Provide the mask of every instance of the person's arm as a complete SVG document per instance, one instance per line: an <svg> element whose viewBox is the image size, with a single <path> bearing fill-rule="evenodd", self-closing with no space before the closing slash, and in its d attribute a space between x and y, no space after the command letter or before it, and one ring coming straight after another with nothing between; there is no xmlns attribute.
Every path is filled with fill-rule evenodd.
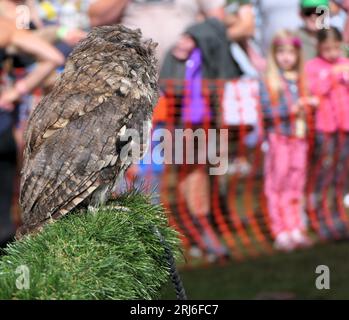
<svg viewBox="0 0 349 320"><path fill-rule="evenodd" d="M343 34L344 40L347 43L349 43L349 0L332 0L332 1L345 11L347 15L345 26Z"/></svg>
<svg viewBox="0 0 349 320"><path fill-rule="evenodd" d="M20 30L16 29L12 23L0 18L0 29L2 30L1 35L5 37L3 41L0 40L0 47L14 46L21 51L28 54L35 56L39 60L48 61L56 66L64 63L64 58L62 54L55 48L47 42L42 39L30 31L24 30Z"/></svg>
<svg viewBox="0 0 349 320"><path fill-rule="evenodd" d="M227 28L227 34L228 38L232 41L239 41L248 39L254 36L255 30L255 19L252 5L242 5L239 9L236 15L225 17L225 21Z"/></svg>
<svg viewBox="0 0 349 320"><path fill-rule="evenodd" d="M0 36L0 48L4 48L4 47L8 46L11 40L11 37L15 29L15 27L10 23L8 19L2 18L0 16L0 31L1 29Z"/></svg>
<svg viewBox="0 0 349 320"><path fill-rule="evenodd" d="M344 30L343 35L344 41L345 43L349 43L349 14L347 14L347 16Z"/></svg>
<svg viewBox="0 0 349 320"><path fill-rule="evenodd" d="M70 29L66 27L62 26L57 26L53 25L55 26L46 26L42 28L35 30L32 31L41 38L49 42L50 43L54 43L60 41L62 41L71 46L75 46L79 41L85 37L86 37L87 33L79 29Z"/></svg>
<svg viewBox="0 0 349 320"><path fill-rule="evenodd" d="M13 88L11 88L2 93L0 100L0 104L6 108L6 106L10 109L12 108L11 104L20 98L22 95L32 91L36 87L58 66L64 64L64 58L59 51L48 43L33 34L29 31L23 30L17 30L12 23L5 19L0 18L0 30L3 30L0 34L0 47L14 46L21 51L34 56L39 62L34 70L24 78L16 82Z"/></svg>
<svg viewBox="0 0 349 320"><path fill-rule="evenodd" d="M130 0L97 0L91 4L88 11L91 26L98 26L113 23L119 20L121 16L123 11L127 5Z"/></svg>
<svg viewBox="0 0 349 320"><path fill-rule="evenodd" d="M69 28L53 25L51 26L46 26L39 29L31 30L31 33L39 37L43 40L51 44L61 41L71 46L75 46L80 40L86 37L87 33L79 29L67 29ZM7 46L7 50L13 54L15 54L19 51L13 46Z"/></svg>
<svg viewBox="0 0 349 320"><path fill-rule="evenodd" d="M345 43L349 43L349 0L345 0L343 3L343 8L346 12L347 15L346 20L345 26L343 34L344 40Z"/></svg>
<svg viewBox="0 0 349 320"><path fill-rule="evenodd" d="M29 8L30 12L31 20L37 28L40 28L44 27L44 24L41 19L38 11L38 7L35 0L26 0L25 3Z"/></svg>

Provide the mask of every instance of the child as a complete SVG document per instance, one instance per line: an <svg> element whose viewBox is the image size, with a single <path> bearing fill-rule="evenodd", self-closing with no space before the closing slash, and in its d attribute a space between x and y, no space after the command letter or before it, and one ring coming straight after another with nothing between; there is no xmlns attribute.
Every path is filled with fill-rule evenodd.
<svg viewBox="0 0 349 320"><path fill-rule="evenodd" d="M260 92L263 117L266 122L268 149L265 161L265 182L264 186L273 237L275 238L275 248L284 251L290 251L298 247L311 246L311 241L306 234L306 227L302 215L303 192L305 183L306 169L307 145L305 138L306 131L304 110L306 106L316 102L311 98L305 96L303 73L302 67L303 63L301 41L294 33L285 30L277 33L273 40L269 56L265 82L261 83Z"/></svg>
<svg viewBox="0 0 349 320"><path fill-rule="evenodd" d="M314 180L310 188L313 192L312 205L319 221L317 228L320 236L326 239L336 237L342 238L349 236L346 224L346 218L343 207L343 189L348 172L349 140L349 59L343 57L342 48L342 36L338 29L333 28L320 30L318 34L318 56L306 64L306 72L310 89L313 93L319 97L320 102L315 119L316 138L314 159L316 164L314 171ZM330 197L326 194L332 190Z"/></svg>

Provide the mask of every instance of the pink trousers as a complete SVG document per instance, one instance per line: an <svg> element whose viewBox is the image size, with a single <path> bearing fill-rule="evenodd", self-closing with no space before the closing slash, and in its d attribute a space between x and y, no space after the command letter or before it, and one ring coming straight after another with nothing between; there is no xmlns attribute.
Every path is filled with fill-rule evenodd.
<svg viewBox="0 0 349 320"><path fill-rule="evenodd" d="M270 133L268 137L269 148L266 155L265 164L265 180L264 189L267 200L271 228L274 238L282 232L296 229L305 230L304 221L302 215L304 189L306 177L307 142L303 139L291 137Z"/></svg>

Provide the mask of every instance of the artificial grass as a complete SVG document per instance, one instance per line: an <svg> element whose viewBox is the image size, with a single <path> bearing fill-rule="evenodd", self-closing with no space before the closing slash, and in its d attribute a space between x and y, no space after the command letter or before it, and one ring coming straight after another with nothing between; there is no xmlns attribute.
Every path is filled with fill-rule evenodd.
<svg viewBox="0 0 349 320"><path fill-rule="evenodd" d="M0 260L0 299L153 299L158 297L161 287L169 278L169 269L164 252L164 248L153 229L155 225L178 257L179 242L176 232L168 226L166 215L161 206L152 205L147 197L135 192L121 197L104 207L99 208L96 212L86 211L81 211L70 214L60 220L46 226L43 231L36 235L29 236L8 246ZM29 288L18 290L16 284L19 275L15 270L21 266L26 266L29 270ZM116 210L110 205L119 206Z"/></svg>

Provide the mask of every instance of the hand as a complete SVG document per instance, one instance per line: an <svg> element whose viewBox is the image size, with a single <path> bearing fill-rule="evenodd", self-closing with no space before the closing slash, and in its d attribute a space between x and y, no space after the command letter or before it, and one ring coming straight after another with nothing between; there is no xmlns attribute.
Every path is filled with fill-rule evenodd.
<svg viewBox="0 0 349 320"><path fill-rule="evenodd" d="M187 35L182 35L180 39L178 41L175 46L172 50L172 55L177 59L181 61L183 61L187 60L194 49L195 49L196 45L194 40L191 36Z"/></svg>
<svg viewBox="0 0 349 320"><path fill-rule="evenodd" d="M332 72L335 74L339 74L345 72L349 72L349 65L347 64L339 64L337 65L332 68Z"/></svg>
<svg viewBox="0 0 349 320"><path fill-rule="evenodd" d="M349 12L349 0L333 0L334 4L335 3L339 6L344 10L347 12Z"/></svg>
<svg viewBox="0 0 349 320"><path fill-rule="evenodd" d="M316 96L310 96L312 97L308 97L308 105L312 107L318 107L320 104L320 99Z"/></svg>
<svg viewBox="0 0 349 320"><path fill-rule="evenodd" d="M304 107L309 106L313 107L317 107L319 105L320 101L318 97L316 96L311 96L307 97L303 97L299 99L299 103Z"/></svg>
<svg viewBox="0 0 349 320"><path fill-rule="evenodd" d="M348 84L349 82L349 65L347 64L340 64L332 68L333 75L334 74L340 83Z"/></svg>
<svg viewBox="0 0 349 320"><path fill-rule="evenodd" d="M290 107L290 113L293 114L298 114L301 110L301 105L299 102L294 104Z"/></svg>
<svg viewBox="0 0 349 320"><path fill-rule="evenodd" d="M226 14L223 21L226 26L227 30L228 29L232 26L235 26L239 21L238 15L236 14Z"/></svg>
<svg viewBox="0 0 349 320"><path fill-rule="evenodd" d="M75 46L80 40L86 37L87 33L81 30L77 29L72 29L71 31L70 29L62 40L67 44L71 46Z"/></svg>
<svg viewBox="0 0 349 320"><path fill-rule="evenodd" d="M1 94L0 99L0 109L8 111L13 111L14 107L15 107L14 102L18 100L20 96L17 90L13 88L9 89L8 89Z"/></svg>
<svg viewBox="0 0 349 320"><path fill-rule="evenodd" d="M345 84L348 84L349 82L349 72L344 72L342 75L342 79Z"/></svg>

